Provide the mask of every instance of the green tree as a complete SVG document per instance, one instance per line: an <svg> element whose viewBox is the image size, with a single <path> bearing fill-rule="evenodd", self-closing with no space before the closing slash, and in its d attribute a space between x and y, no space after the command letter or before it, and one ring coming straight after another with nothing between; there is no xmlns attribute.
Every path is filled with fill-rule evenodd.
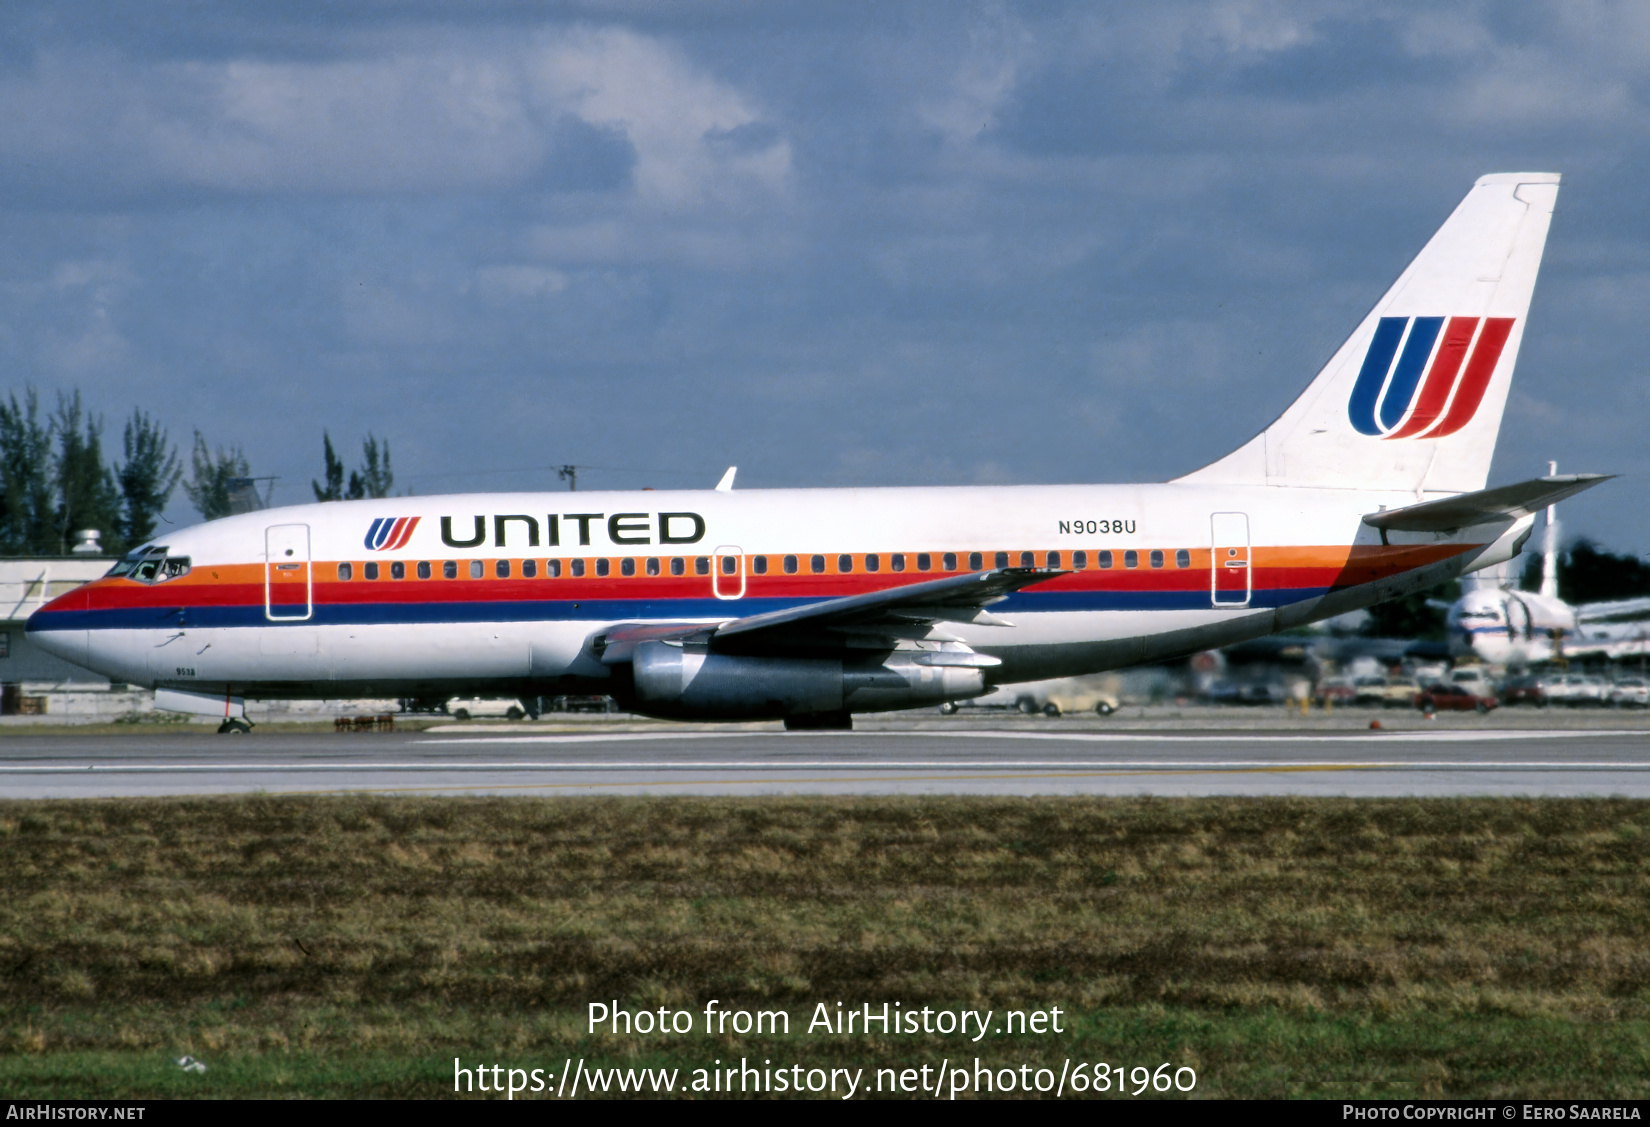
<svg viewBox="0 0 1650 1127"><path fill-rule="evenodd" d="M1576 604L1627 598L1650 594L1650 564L1632 554L1617 554L1606 551L1593 541L1582 538L1558 555L1557 568L1559 597ZM1525 590L1539 590L1544 570L1543 557L1537 553L1526 562L1521 581Z"/></svg>
<svg viewBox="0 0 1650 1127"><path fill-rule="evenodd" d="M51 474L56 498L54 524L57 531L56 552L67 554L75 531L94 528L101 533L105 550L119 555L124 549L121 533L121 499L115 476L104 459L102 448L102 419L85 411L78 390L68 396L59 395L58 407L51 422L57 448Z"/></svg>
<svg viewBox="0 0 1650 1127"><path fill-rule="evenodd" d="M321 482L312 480L312 488L318 502L338 501L344 499L344 479L345 469L330 440L330 436L325 430L323 434L324 452L324 487Z"/></svg>
<svg viewBox="0 0 1650 1127"><path fill-rule="evenodd" d="M380 498L388 496L393 485L393 475L390 458L390 448L387 440L381 444L370 432L363 444L363 464L360 470L351 471L347 495L349 499Z"/></svg>
<svg viewBox="0 0 1650 1127"><path fill-rule="evenodd" d="M205 520L211 520L230 515L233 510L233 494L249 477L249 465L240 447L210 449L201 433L197 429L191 457L191 479L183 485L192 503Z"/></svg>
<svg viewBox="0 0 1650 1127"><path fill-rule="evenodd" d="M29 387L20 403L14 392L6 402L0 402L0 553L11 555L46 555L59 550L51 483L52 437L50 425L40 421L37 391Z"/></svg>
<svg viewBox="0 0 1650 1127"><path fill-rule="evenodd" d="M168 433L143 412L136 410L125 426L123 436L123 463L115 470L121 489L123 508L119 530L127 548L141 544L153 537L158 517L164 509L181 477L182 472L176 450L169 441Z"/></svg>

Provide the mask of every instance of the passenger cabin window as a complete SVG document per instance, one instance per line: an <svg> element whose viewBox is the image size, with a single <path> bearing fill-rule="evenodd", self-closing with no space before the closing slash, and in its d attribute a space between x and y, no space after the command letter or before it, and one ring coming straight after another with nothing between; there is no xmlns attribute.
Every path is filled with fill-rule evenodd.
<svg viewBox="0 0 1650 1127"><path fill-rule="evenodd" d="M679 557L671 558L669 569L672 576L681 576L685 574L685 560Z"/></svg>
<svg viewBox="0 0 1650 1127"><path fill-rule="evenodd" d="M521 569L521 573L524 578L534 578L537 574L537 562L532 559L526 559L522 561Z"/></svg>
<svg viewBox="0 0 1650 1127"><path fill-rule="evenodd" d="M391 579L399 580L404 579L406 574L405 563L401 561L393 561L390 566Z"/></svg>
<svg viewBox="0 0 1650 1127"><path fill-rule="evenodd" d="M810 565L811 571L815 574L823 574L826 568L824 555L813 555L810 560Z"/></svg>
<svg viewBox="0 0 1650 1127"><path fill-rule="evenodd" d="M511 564L509 560L505 559L500 559L495 562L495 574L497 578L506 579L511 577Z"/></svg>
<svg viewBox="0 0 1650 1127"><path fill-rule="evenodd" d="M942 566L945 571L953 571L957 570L957 555L954 553L943 553L942 560Z"/></svg>
<svg viewBox="0 0 1650 1127"><path fill-rule="evenodd" d="M475 579L483 578L484 574L484 562L478 559L474 559L469 562L469 572L470 578Z"/></svg>
<svg viewBox="0 0 1650 1127"><path fill-rule="evenodd" d="M1020 566L1024 568L1031 568L1036 566L1035 561L1035 553L1028 551L1024 551L1020 553Z"/></svg>
<svg viewBox="0 0 1650 1127"><path fill-rule="evenodd" d="M895 572L903 572L906 568L906 556L902 553L895 553L890 555L890 569Z"/></svg>
<svg viewBox="0 0 1650 1127"><path fill-rule="evenodd" d="M646 559L645 568L645 573L649 576L658 576L661 572L659 557L650 557Z"/></svg>
<svg viewBox="0 0 1650 1127"><path fill-rule="evenodd" d="M1088 559L1087 552L1083 550L1077 550L1072 553L1072 565L1075 570L1086 570L1088 563Z"/></svg>
<svg viewBox="0 0 1650 1127"><path fill-rule="evenodd" d="M595 574L599 577L605 577L609 575L610 571L610 561L605 558L598 558L595 562Z"/></svg>
<svg viewBox="0 0 1650 1127"><path fill-rule="evenodd" d="M880 557L876 554L868 554L865 558L865 570L868 572L877 572L880 568Z"/></svg>
<svg viewBox="0 0 1650 1127"><path fill-rule="evenodd" d="M562 570L562 562L558 559L548 559L545 564L546 568L546 576L549 578L560 578Z"/></svg>
<svg viewBox="0 0 1650 1127"><path fill-rule="evenodd" d="M968 561L969 569L973 571L977 571L983 569L983 553L975 552L969 555Z"/></svg>
<svg viewBox="0 0 1650 1127"><path fill-rule="evenodd" d="M767 570L767 557L764 555L759 555L752 558L752 567L753 573L759 575L766 574Z"/></svg>
<svg viewBox="0 0 1650 1127"><path fill-rule="evenodd" d="M721 567L721 571L723 575L735 575L738 570L738 559L734 556L729 555L720 557Z"/></svg>
<svg viewBox="0 0 1650 1127"><path fill-rule="evenodd" d="M369 562L364 565L364 578L368 580L377 580L379 577L379 564L376 562Z"/></svg>
<svg viewBox="0 0 1650 1127"><path fill-rule="evenodd" d="M1149 556L1149 560L1151 568L1162 568L1165 562L1165 558L1163 550L1150 550Z"/></svg>
<svg viewBox="0 0 1650 1127"><path fill-rule="evenodd" d="M1138 567L1138 551L1131 549L1124 552L1124 567L1130 569Z"/></svg>
<svg viewBox="0 0 1650 1127"><path fill-rule="evenodd" d="M1190 554L1188 549L1177 549L1175 555L1176 568L1189 568L1190 564Z"/></svg>
<svg viewBox="0 0 1650 1127"><path fill-rule="evenodd" d="M1047 566L1051 568L1061 568L1061 553L1057 551L1052 551L1047 554Z"/></svg>
<svg viewBox="0 0 1650 1127"><path fill-rule="evenodd" d="M783 557L782 566L785 574L795 574L798 569L798 561L796 555L787 555Z"/></svg>
<svg viewBox="0 0 1650 1127"><path fill-rule="evenodd" d="M838 557L838 572L844 574L853 572L853 558L851 555L843 554Z"/></svg>
<svg viewBox="0 0 1650 1127"><path fill-rule="evenodd" d="M636 571L634 558L627 557L620 560L620 574L627 577L634 576Z"/></svg>
<svg viewBox="0 0 1650 1127"><path fill-rule="evenodd" d="M570 561L570 572L573 577L584 577L586 570L585 560L576 558Z"/></svg>
<svg viewBox="0 0 1650 1127"><path fill-rule="evenodd" d="M932 558L930 553L919 553L917 557L917 569L922 572L930 571L932 567Z"/></svg>
<svg viewBox="0 0 1650 1127"><path fill-rule="evenodd" d="M444 562L442 566L443 577L450 580L458 578L458 566L456 561L449 560Z"/></svg>
<svg viewBox="0 0 1650 1127"><path fill-rule="evenodd" d="M1005 568L1009 566L1009 553L1000 551L994 554L994 568Z"/></svg>
<svg viewBox="0 0 1650 1127"><path fill-rule="evenodd" d="M339 581L347 582L352 580L353 576L353 568L351 563L345 562L339 564L337 568L337 576Z"/></svg>
<svg viewBox="0 0 1650 1127"><path fill-rule="evenodd" d="M1109 550L1101 550L1097 552L1097 566L1102 569L1109 569L1113 567L1113 553Z"/></svg>
<svg viewBox="0 0 1650 1127"><path fill-rule="evenodd" d="M694 564L695 575L706 575L710 574L710 561L708 557L695 557Z"/></svg>

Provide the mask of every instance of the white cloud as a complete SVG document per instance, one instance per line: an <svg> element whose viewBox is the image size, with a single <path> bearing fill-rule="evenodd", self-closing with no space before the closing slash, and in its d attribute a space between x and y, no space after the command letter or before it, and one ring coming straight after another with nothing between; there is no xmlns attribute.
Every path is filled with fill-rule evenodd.
<svg viewBox="0 0 1650 1127"><path fill-rule="evenodd" d="M84 182L101 181L113 190L181 184L230 191L361 193L529 188L559 157L555 142L557 119L568 115L622 132L637 153L633 182L643 200L676 209L750 186L782 187L790 171L790 147L740 93L657 40L633 32L572 29L505 44L481 39L421 47L407 45L324 62L235 58L225 61L146 62L107 52L42 52L31 67L0 81L0 160L57 164Z"/></svg>

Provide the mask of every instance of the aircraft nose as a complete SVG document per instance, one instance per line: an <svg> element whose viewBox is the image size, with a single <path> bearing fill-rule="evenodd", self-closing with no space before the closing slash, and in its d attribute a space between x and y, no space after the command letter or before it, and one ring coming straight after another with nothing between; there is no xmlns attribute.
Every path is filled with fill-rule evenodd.
<svg viewBox="0 0 1650 1127"><path fill-rule="evenodd" d="M52 600L31 615L25 622L25 634L30 641L52 655L84 667L89 665L89 634L82 619L87 603L87 597L83 591L73 591Z"/></svg>

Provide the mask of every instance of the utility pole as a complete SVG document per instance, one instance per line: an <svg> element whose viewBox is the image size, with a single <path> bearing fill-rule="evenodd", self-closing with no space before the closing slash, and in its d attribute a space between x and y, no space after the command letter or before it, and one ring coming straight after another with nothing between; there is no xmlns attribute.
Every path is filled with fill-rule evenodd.
<svg viewBox="0 0 1650 1127"><path fill-rule="evenodd" d="M576 491L577 476L578 466L569 464L558 468L557 473L559 478L568 482L570 491Z"/></svg>

